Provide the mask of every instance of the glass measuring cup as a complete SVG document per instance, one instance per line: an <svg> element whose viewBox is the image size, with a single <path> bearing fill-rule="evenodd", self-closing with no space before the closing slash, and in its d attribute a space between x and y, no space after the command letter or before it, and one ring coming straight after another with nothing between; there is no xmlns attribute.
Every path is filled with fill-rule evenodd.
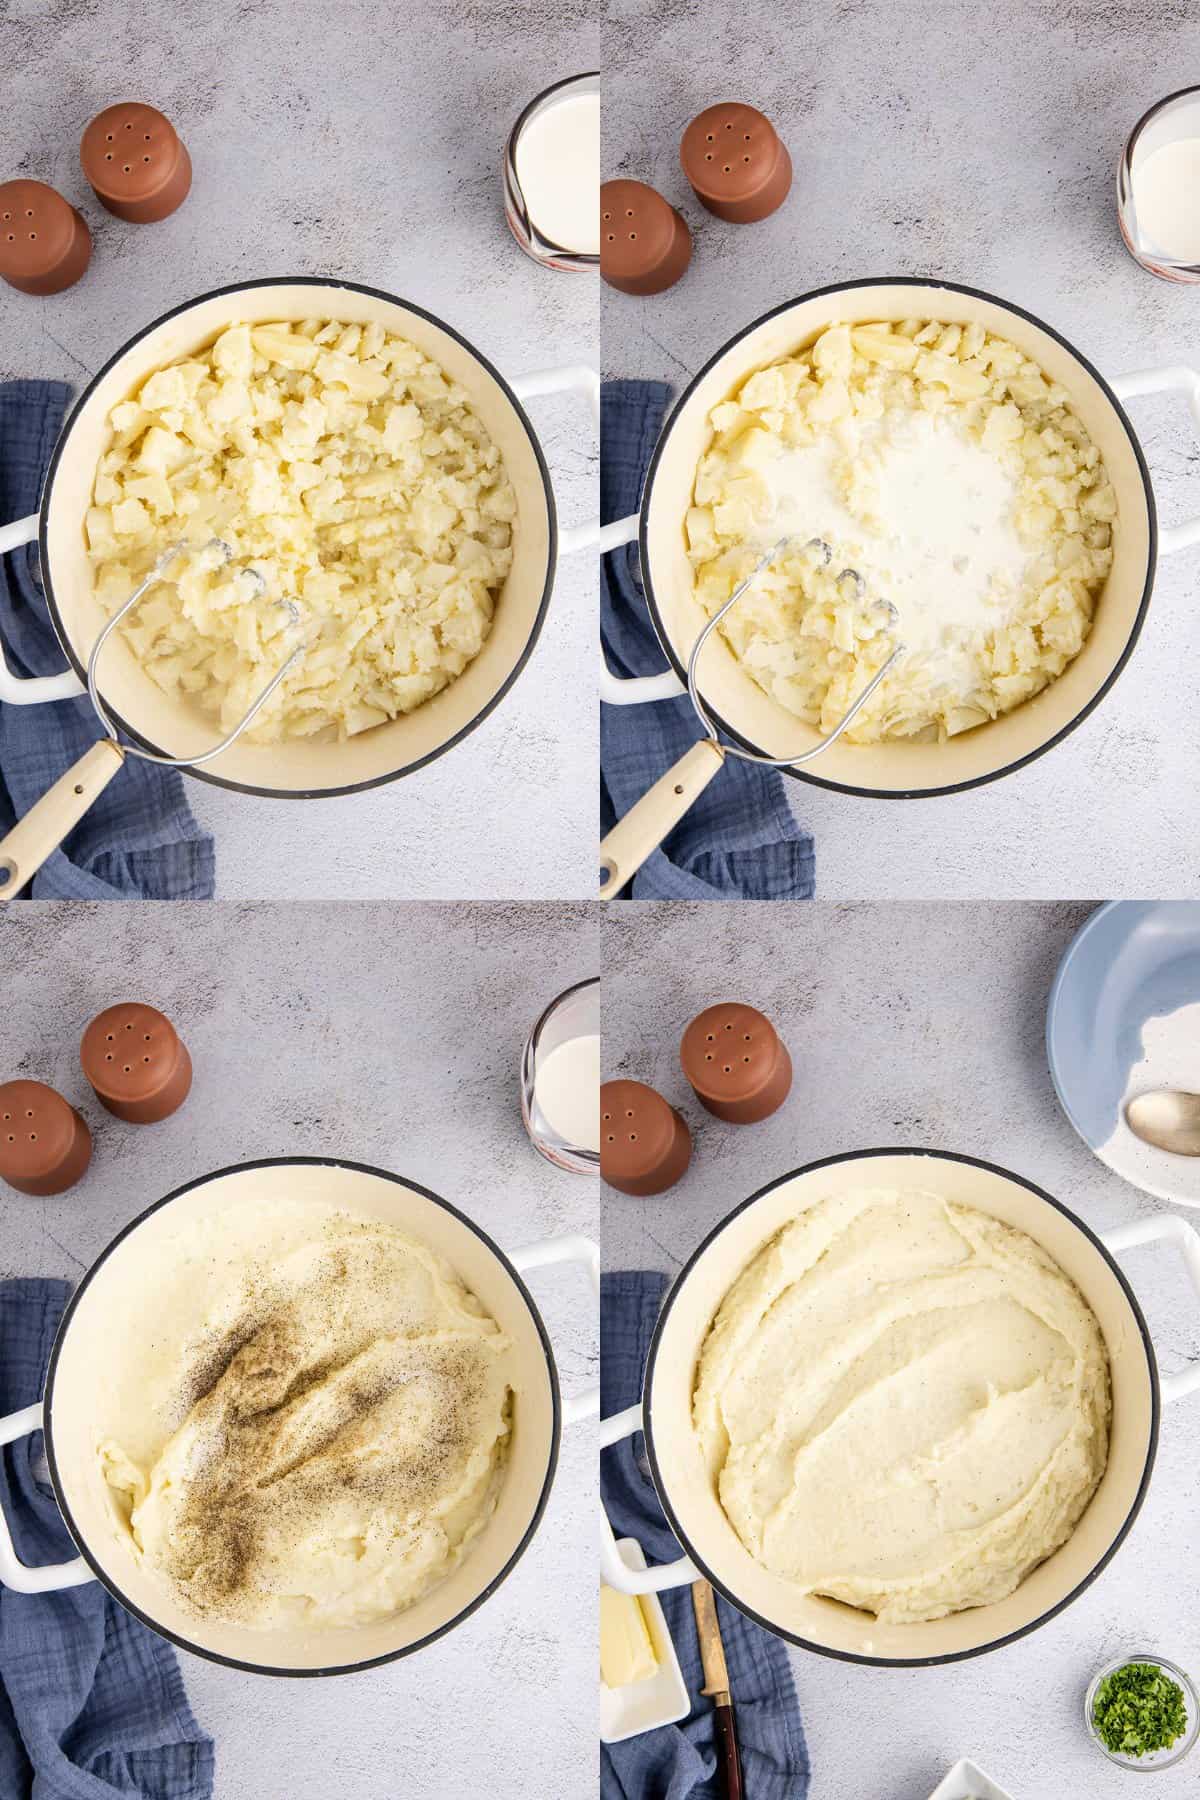
<svg viewBox="0 0 1200 1800"><path fill-rule="evenodd" d="M597 977L573 985L550 1002L536 1022L524 1047L521 1066L521 1099L523 1123L535 1149L558 1167L577 1173L594 1174L599 1172L599 1079L600 985ZM582 1107L591 1107L594 1090L595 1119L593 1132L590 1111L586 1115L581 1129L571 1130L573 1107L552 1104L559 1077L583 1066L585 1087L579 1099ZM590 1040L596 1040L594 1083L590 1074ZM577 1047L575 1063L568 1062L572 1046Z"/></svg>
<svg viewBox="0 0 1200 1800"><path fill-rule="evenodd" d="M559 82L539 93L523 110L510 133L505 147L503 173L506 219L519 245L529 256L546 267L574 271L599 268L599 248L593 253L570 248L554 242L540 230L531 212L520 178L518 147L521 141L553 109L586 96L600 96L600 75L596 72L589 72ZM595 202L597 217L599 210L599 183L597 179Z"/></svg>
<svg viewBox="0 0 1200 1800"><path fill-rule="evenodd" d="M1172 256L1167 248L1151 241L1144 222L1137 217L1137 181L1139 169L1156 151L1187 139L1200 139L1200 85L1175 92L1151 106L1136 124L1123 149L1117 175L1117 199L1119 223L1126 246L1139 265L1159 277L1182 283L1200 283L1200 259L1190 261Z"/></svg>

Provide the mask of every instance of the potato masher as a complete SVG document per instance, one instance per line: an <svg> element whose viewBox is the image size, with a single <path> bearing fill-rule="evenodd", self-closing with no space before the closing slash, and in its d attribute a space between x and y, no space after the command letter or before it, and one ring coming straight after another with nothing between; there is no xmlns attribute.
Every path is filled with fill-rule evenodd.
<svg viewBox="0 0 1200 1800"><path fill-rule="evenodd" d="M798 542L795 535L787 535L768 549L704 626L691 649L686 672L688 698L707 735L687 751L666 774L637 801L605 837L600 846L600 900L616 896L689 809L723 765L726 755L772 768L796 768L811 761L837 741L906 650L900 641L832 730L807 751L794 756L772 757L719 741L716 727L700 696L696 674L700 655L713 632L766 568L782 551ZM831 547L819 537L808 540L803 547L817 552L827 566L832 557ZM886 612L888 630L894 633L899 618L895 607L884 599L874 603ZM854 579L861 591L864 584L856 570L843 569L837 580Z"/></svg>
<svg viewBox="0 0 1200 1800"><path fill-rule="evenodd" d="M296 646L235 727L213 747L191 758L172 758L119 740L118 729L99 697L96 673L100 657L112 634L188 545L179 539L165 548L148 573L99 633L89 656L86 676L87 694L107 736L94 745L35 804L0 843L0 904L14 898L75 826L123 766L127 755L162 766L184 769L197 767L217 757L242 735L309 646L307 641ZM215 536L193 553L219 567L232 560L232 547ZM246 566L238 575L252 586L255 598L265 593L265 582L258 570ZM298 627L302 619L297 601L287 598L273 601L287 613L290 628Z"/></svg>

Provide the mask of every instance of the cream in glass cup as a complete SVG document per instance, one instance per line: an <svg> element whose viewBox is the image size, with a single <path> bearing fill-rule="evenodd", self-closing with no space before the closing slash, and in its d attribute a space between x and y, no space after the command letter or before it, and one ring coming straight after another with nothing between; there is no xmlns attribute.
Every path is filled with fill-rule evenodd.
<svg viewBox="0 0 1200 1800"><path fill-rule="evenodd" d="M1151 107L1136 124L1124 148L1118 172L1117 192L1119 224L1128 250L1142 267L1161 278L1183 283L1200 283L1200 87L1190 87L1171 94Z"/></svg>
<svg viewBox="0 0 1200 1800"><path fill-rule="evenodd" d="M579 1174L599 1173L600 1105L600 981L594 977L565 990L544 1009L524 1047L521 1069L522 1118L534 1148L557 1166Z"/></svg>

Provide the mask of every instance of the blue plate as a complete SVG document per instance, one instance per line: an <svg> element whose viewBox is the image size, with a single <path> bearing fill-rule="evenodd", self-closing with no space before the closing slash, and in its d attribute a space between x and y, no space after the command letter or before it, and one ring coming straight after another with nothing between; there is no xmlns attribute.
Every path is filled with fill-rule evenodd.
<svg viewBox="0 0 1200 1800"><path fill-rule="evenodd" d="M1049 1066L1059 1101L1080 1138L1116 1173L1156 1197L1200 1207L1200 1160L1154 1149L1138 1140L1123 1121L1124 1106L1131 1095L1159 1085L1200 1090L1200 902L1175 902L1109 902L1091 915L1076 935L1061 962L1049 999L1046 1034ZM1184 1007L1197 1009L1176 1019Z"/></svg>

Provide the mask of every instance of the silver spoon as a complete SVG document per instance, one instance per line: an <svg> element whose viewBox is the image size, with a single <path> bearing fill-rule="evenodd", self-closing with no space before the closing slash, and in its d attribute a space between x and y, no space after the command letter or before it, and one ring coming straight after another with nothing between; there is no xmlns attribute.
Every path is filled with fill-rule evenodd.
<svg viewBox="0 0 1200 1800"><path fill-rule="evenodd" d="M1200 1156L1200 1094L1183 1090L1155 1089L1136 1096L1128 1102L1125 1111L1126 1121L1135 1135L1159 1149L1186 1156Z"/></svg>

